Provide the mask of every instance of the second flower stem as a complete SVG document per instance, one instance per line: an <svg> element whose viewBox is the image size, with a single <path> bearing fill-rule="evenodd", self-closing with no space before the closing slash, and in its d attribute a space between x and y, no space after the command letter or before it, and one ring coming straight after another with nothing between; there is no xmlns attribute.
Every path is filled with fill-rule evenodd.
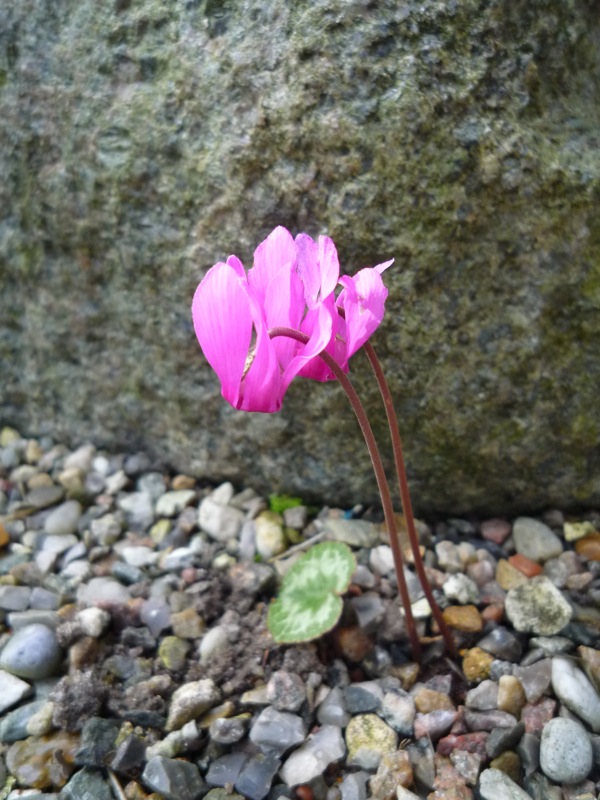
<svg viewBox="0 0 600 800"><path fill-rule="evenodd" d="M378 358L370 342L366 342L363 346L376 378L385 407L389 427L400 494L409 540L413 555L414 565L432 612L449 652L453 658L457 656L456 647L451 632L435 599L425 571L424 564L421 556L412 507L397 418L390 390ZM390 529L390 538L394 535Z"/></svg>
<svg viewBox="0 0 600 800"><path fill-rule="evenodd" d="M352 384L337 362L327 352L321 352L320 356L332 371L344 390L355 413L369 451L379 490L392 550L399 591L405 614L407 630L414 660L418 660L421 653L419 638L411 608L411 603L405 576L403 560L390 491L378 446L363 405ZM310 337L292 328L276 327L269 331L270 337L285 336L306 344Z"/></svg>

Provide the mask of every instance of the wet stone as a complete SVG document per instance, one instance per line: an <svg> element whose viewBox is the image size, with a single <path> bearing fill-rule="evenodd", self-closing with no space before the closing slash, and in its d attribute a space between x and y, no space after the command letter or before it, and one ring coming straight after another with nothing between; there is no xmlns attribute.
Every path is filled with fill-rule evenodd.
<svg viewBox="0 0 600 800"><path fill-rule="evenodd" d="M369 778L369 774L365 772L359 771L360 772L350 773L345 775L339 786L341 796L341 800L367 800L367 782Z"/></svg>
<svg viewBox="0 0 600 800"><path fill-rule="evenodd" d="M147 763L142 774L142 782L152 790L157 792L167 800L199 800L206 792L206 786L196 765L188 761L166 758L157 755Z"/></svg>
<svg viewBox="0 0 600 800"><path fill-rule="evenodd" d="M10 639L0 655L0 668L18 677L33 680L38 680L55 674L62 660L62 652L53 630L41 624L31 624L15 632Z"/></svg>
<svg viewBox="0 0 600 800"><path fill-rule="evenodd" d="M384 696L383 691L377 682L373 681L366 681L349 684L344 690L344 697L346 709L352 714L357 714L373 712L377 711L380 707Z"/></svg>
<svg viewBox="0 0 600 800"><path fill-rule="evenodd" d="M522 653L522 646L518 637L512 632L503 626L499 626L483 637L478 643L479 647L495 656L496 658L509 661L516 662L520 660Z"/></svg>
<svg viewBox="0 0 600 800"><path fill-rule="evenodd" d="M522 737L525 731L524 723L519 722L511 727L501 728L495 728L491 731L486 743L486 752L490 758L496 758L507 750L514 749Z"/></svg>
<svg viewBox="0 0 600 800"><path fill-rule="evenodd" d="M331 724L340 727L346 727L352 717L346 708L343 689L340 687L334 687L320 704L317 709L317 719L320 725Z"/></svg>
<svg viewBox="0 0 600 800"><path fill-rule="evenodd" d="M99 717L92 717L85 722L81 734L81 744L75 755L75 763L84 766L101 768L105 766L108 760L108 756L114 752L115 744L119 730L119 726L117 722Z"/></svg>
<svg viewBox="0 0 600 800"><path fill-rule="evenodd" d="M30 684L11 674L1 669L0 670L0 685L3 689L0 693L0 715L23 699L31 694L33 690Z"/></svg>
<svg viewBox="0 0 600 800"><path fill-rule="evenodd" d="M143 763L145 759L146 745L139 736L131 733L119 744L113 757L110 763L110 768L115 771L122 774L129 774L137 770Z"/></svg>
<svg viewBox="0 0 600 800"><path fill-rule="evenodd" d="M280 771L281 778L289 786L295 786L312 780L325 772L328 766L344 757L346 750L341 732L337 726L329 725L322 725L319 729L310 735L307 740L288 757ZM241 791L239 784L235 786Z"/></svg>
<svg viewBox="0 0 600 800"><path fill-rule="evenodd" d="M269 706L262 711L252 725L249 735L250 740L264 752L270 752L281 755L294 746L304 741L306 735L305 724L299 716L286 712L277 711L274 707Z"/></svg>
<svg viewBox="0 0 600 800"><path fill-rule="evenodd" d="M28 724L31 718L46 705L46 700L38 700L22 706L4 715L0 720L0 741L9 744L19 740L27 738L30 734L28 730Z"/></svg>
<svg viewBox="0 0 600 800"><path fill-rule="evenodd" d="M279 759L273 754L257 754L250 757L243 766L237 779L234 785L236 790L242 795L249 800L262 800L268 793L272 783L273 779L279 770L281 763Z"/></svg>
<svg viewBox="0 0 600 800"><path fill-rule="evenodd" d="M228 785L234 785L237 780L242 768L248 759L248 754L243 752L234 752L215 759L210 763L209 768L206 774L206 780L209 786L213 786L224 787Z"/></svg>
<svg viewBox="0 0 600 800"><path fill-rule="evenodd" d="M95 800L113 800L113 794L111 788L104 779L103 774L97 770L86 767L75 773L64 787L61 793L61 800L87 800L87 798Z"/></svg>

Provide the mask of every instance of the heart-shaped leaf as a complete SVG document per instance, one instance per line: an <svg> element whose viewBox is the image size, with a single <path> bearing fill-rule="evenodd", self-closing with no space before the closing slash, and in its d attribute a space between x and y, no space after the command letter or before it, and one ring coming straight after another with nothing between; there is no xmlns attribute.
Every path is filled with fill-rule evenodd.
<svg viewBox="0 0 600 800"><path fill-rule="evenodd" d="M356 561L349 547L341 542L324 542L316 545L296 561L284 577L278 598L270 606L268 616L268 627L275 640L280 643L292 643L308 641L319 637L333 628L341 615L343 603L340 595L346 591L356 567Z"/></svg>

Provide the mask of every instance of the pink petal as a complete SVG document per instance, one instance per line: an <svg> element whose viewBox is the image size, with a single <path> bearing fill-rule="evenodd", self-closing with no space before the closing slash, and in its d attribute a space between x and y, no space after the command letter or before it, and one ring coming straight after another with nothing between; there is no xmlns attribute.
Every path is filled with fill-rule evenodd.
<svg viewBox="0 0 600 800"><path fill-rule="evenodd" d="M282 378L282 388L284 393L293 379L307 363L316 357L326 348L332 337L333 320L337 313L329 304L321 303L318 308L317 316L313 323L309 341L292 360L284 372Z"/></svg>
<svg viewBox="0 0 600 800"><path fill-rule="evenodd" d="M300 233L296 237L295 241L297 249L297 270L303 284L305 301L308 308L314 308L318 301L319 292L321 287L321 276L319 268L318 255L318 245L310 236L304 233Z"/></svg>
<svg viewBox="0 0 600 800"><path fill-rule="evenodd" d="M318 258L321 277L321 291L320 295L322 299L330 295L335 290L339 277L339 261L335 245L331 238L324 236L320 236L318 242Z"/></svg>
<svg viewBox="0 0 600 800"><path fill-rule="evenodd" d="M314 309L308 311L302 325L302 332L312 335L315 329L320 323L319 315L322 305L326 306L331 314L332 326L330 338L325 348L326 352L336 360L344 372L348 371L345 336L345 322L336 309L333 295ZM315 356L302 367L298 374L303 377L321 382L333 380L335 376L322 358Z"/></svg>
<svg viewBox="0 0 600 800"><path fill-rule="evenodd" d="M305 309L303 288L302 283L295 269L289 264L281 269L270 282L265 296L264 307L265 318L268 329L281 326L299 329ZM284 337L276 337L273 341L278 360L283 369L288 365L294 353L298 348L298 343L292 339Z"/></svg>
<svg viewBox="0 0 600 800"><path fill-rule="evenodd" d="M248 281L256 293L260 301L264 301L269 284L284 265L294 265L296 260L296 247L293 237L286 228L278 225L256 249L254 255L254 266L249 270Z"/></svg>
<svg viewBox="0 0 600 800"><path fill-rule="evenodd" d="M192 302L192 317L197 338L207 360L216 373L221 383L223 397L235 407L239 401L240 387L252 333L252 317L246 289L237 264L227 264L220 262L210 269L197 288Z"/></svg>
<svg viewBox="0 0 600 800"><path fill-rule="evenodd" d="M388 292L378 271L373 268L365 268L352 277L344 275L339 282L344 288L337 301L338 305L344 309L347 332L347 357L349 358L366 342L382 321L385 310L385 302Z"/></svg>

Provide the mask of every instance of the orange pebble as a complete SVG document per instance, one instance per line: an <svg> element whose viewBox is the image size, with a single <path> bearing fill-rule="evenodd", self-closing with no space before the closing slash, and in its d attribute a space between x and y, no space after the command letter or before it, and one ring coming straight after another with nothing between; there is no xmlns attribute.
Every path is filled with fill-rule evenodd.
<svg viewBox="0 0 600 800"><path fill-rule="evenodd" d="M533 577L542 573L543 571L542 566L528 558L520 554L515 554L509 557L509 563L522 573L528 577Z"/></svg>
<svg viewBox="0 0 600 800"><path fill-rule="evenodd" d="M591 561L600 561L600 532L594 532L575 542L575 549L578 554L584 558Z"/></svg>
<svg viewBox="0 0 600 800"><path fill-rule="evenodd" d="M503 605L490 605L481 611L482 618L486 621L500 622L503 618L504 614L504 609Z"/></svg>
<svg viewBox="0 0 600 800"><path fill-rule="evenodd" d="M298 800L313 800L313 794L312 790L310 786L305 784L306 785L300 785L296 787L295 791L296 797L297 795Z"/></svg>

